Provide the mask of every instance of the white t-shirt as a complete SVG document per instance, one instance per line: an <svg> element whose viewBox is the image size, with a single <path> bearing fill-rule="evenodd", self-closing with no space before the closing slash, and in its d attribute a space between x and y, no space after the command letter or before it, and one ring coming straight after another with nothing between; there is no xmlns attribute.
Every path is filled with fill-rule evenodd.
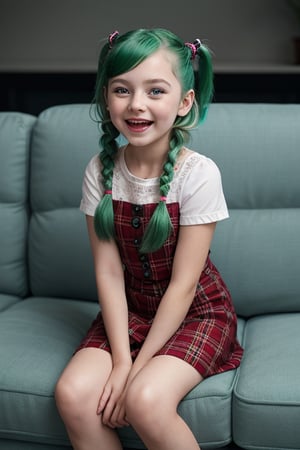
<svg viewBox="0 0 300 450"><path fill-rule="evenodd" d="M228 218L228 211L222 188L222 183L219 169L212 160L196 152L183 148L174 167L174 177L170 185L170 190L167 197L167 203L179 203L180 215L180 225L192 225L209 223L218 221ZM157 203L160 197L159 188L159 178L141 179L130 173L126 165L124 154L125 147L119 149L115 163L112 188L113 199L128 202L134 204L143 204ZM80 208L87 215L94 216L95 210L103 195L104 190L102 185L101 164L99 156L95 155L90 161L86 169L82 189L82 197Z"/></svg>

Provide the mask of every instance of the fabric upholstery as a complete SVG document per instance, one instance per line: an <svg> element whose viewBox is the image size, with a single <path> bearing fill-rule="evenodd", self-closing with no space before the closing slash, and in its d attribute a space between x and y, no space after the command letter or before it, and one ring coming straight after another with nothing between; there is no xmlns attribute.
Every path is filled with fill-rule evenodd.
<svg viewBox="0 0 300 450"><path fill-rule="evenodd" d="M1 160L0 169L0 212L1 216L0 225L1 246L0 257L0 292L11 295L24 296L28 290L28 286L26 256L27 240L28 218L28 196L29 162L30 140L32 128L36 120L33 116L17 113L0 113L0 156Z"/></svg>
<svg viewBox="0 0 300 450"><path fill-rule="evenodd" d="M233 414L233 427L235 441L244 448L248 449L259 448L299 449L300 437L299 421L300 417L300 385L299 380L300 362L299 358L300 340L300 313L295 313L278 314L254 317L247 322L244 339L245 349L245 357L241 367L234 393Z"/></svg>
<svg viewBox="0 0 300 450"><path fill-rule="evenodd" d="M93 272L91 255L88 240L84 215L78 210L81 197L81 185L86 164L91 156L99 152L98 145L98 126L90 118L88 105L83 106L73 105L67 108L63 107L50 108L39 116L33 135L31 162L30 196L32 211L29 234L29 264L31 275L31 288L34 295L88 299L96 299L96 291Z"/></svg>

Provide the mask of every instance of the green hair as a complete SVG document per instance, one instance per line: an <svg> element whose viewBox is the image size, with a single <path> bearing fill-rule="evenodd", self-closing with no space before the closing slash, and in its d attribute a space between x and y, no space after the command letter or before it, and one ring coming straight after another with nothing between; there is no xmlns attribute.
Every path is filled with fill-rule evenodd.
<svg viewBox="0 0 300 450"><path fill-rule="evenodd" d="M197 49L197 55L198 67L194 68L191 48L170 31L163 29L138 29L116 37L113 42L108 42L103 46L99 59L94 101L97 115L100 119L103 134L100 139L101 151L99 156L102 164L102 175L104 191L104 195L96 210L94 218L95 231L100 239L109 240L115 238L113 204L111 192L115 157L118 150L117 139L119 132L112 123L106 105L104 87L107 87L110 79L133 69L148 57L161 48L165 48L175 56L173 70L182 87L182 97L192 88L195 93L195 98L191 109L186 116L177 116L172 130L167 160L163 168L163 173L160 178L160 200L146 228L140 248L140 253L148 253L158 250L168 238L172 229L172 225L165 199L167 197L174 174L174 167L178 153L189 138L189 131L203 121L213 94L213 73L210 52L202 43Z"/></svg>

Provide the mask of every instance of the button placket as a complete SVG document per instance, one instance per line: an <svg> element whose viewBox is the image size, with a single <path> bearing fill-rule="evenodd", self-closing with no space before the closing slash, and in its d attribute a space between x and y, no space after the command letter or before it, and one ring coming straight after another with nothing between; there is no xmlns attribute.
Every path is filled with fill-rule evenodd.
<svg viewBox="0 0 300 450"><path fill-rule="evenodd" d="M143 205L134 204L133 206L132 204L132 212L133 216L131 220L131 224L133 228L137 230L141 227L142 221L141 223L141 219L143 216L143 209L144 211ZM148 279L150 278L152 273L151 272L150 264L148 258L149 257L145 254L140 254L139 257L142 267L144 277ZM141 242L141 237L134 237L133 242L134 246L138 248L140 246Z"/></svg>

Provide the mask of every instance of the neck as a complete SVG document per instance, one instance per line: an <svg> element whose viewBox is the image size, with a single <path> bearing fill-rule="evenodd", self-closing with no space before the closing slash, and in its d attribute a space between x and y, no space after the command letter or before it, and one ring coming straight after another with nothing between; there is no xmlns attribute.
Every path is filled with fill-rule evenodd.
<svg viewBox="0 0 300 450"><path fill-rule="evenodd" d="M134 175L140 178L153 178L160 177L163 171L163 167L167 159L168 149L163 151L156 151L152 149L141 148L133 147L129 144L125 150L125 160L128 170Z"/></svg>

